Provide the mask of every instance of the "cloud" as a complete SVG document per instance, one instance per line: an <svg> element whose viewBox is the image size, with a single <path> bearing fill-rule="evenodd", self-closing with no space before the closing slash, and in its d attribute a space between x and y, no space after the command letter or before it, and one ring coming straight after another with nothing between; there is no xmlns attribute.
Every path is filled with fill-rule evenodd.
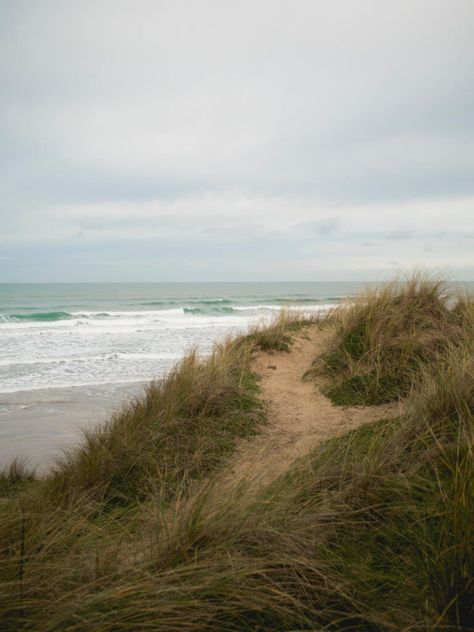
<svg viewBox="0 0 474 632"><path fill-rule="evenodd" d="M474 10L471 0L382 3L372 0L344 4L285 0L230 3L143 0L137 5L126 0L85 0L79 3L2 1L0 5L0 222L0 247L22 255L23 267L1 271L0 279L28 280L39 273L37 262L43 248L58 245L41 257L45 281L54 274L50 260L63 275L74 274L68 263L74 255L66 248L72 236L88 248L82 255L88 280L126 276L126 260L141 261L133 244L150 242L171 255L174 248L173 272L188 280L198 270L205 275L239 278L239 256L249 257L248 267L254 274L297 278L355 269L380 271L388 267L386 249L397 248L392 257L407 267L414 262L452 266L465 275L469 234L474 194L474 85L468 81L474 61L474 48L470 31ZM143 278L165 278L171 267L152 254L143 263ZM433 252L421 252L418 242L433 244ZM242 278L249 273L241 260ZM177 264L178 255L190 260Z"/></svg>
<svg viewBox="0 0 474 632"><path fill-rule="evenodd" d="M391 240L403 240L410 239L414 238L414 234L412 230L408 229L395 229L390 231L389 231L384 235L386 239Z"/></svg>
<svg viewBox="0 0 474 632"><path fill-rule="evenodd" d="M315 233L321 235L328 235L335 232L341 228L341 221L339 217L328 217L320 220L300 223L295 226L296 229L309 232L314 234Z"/></svg>

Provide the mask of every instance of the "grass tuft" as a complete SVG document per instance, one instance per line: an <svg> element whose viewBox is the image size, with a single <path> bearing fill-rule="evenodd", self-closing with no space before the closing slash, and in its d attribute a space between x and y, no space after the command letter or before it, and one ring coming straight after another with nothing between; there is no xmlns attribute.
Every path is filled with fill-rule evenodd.
<svg viewBox="0 0 474 632"><path fill-rule="evenodd" d="M35 474L34 469L31 468L25 459L15 458L9 465L0 470L0 497L6 497L17 494L18 492L23 490L31 483L35 481Z"/></svg>
<svg viewBox="0 0 474 632"><path fill-rule="evenodd" d="M309 314L302 311L284 308L279 311L271 324L263 325L262 323L254 325L245 339L253 344L262 351L277 351L290 352L294 334L308 327L322 323L322 318L319 313Z"/></svg>
<svg viewBox="0 0 474 632"><path fill-rule="evenodd" d="M331 323L335 330L335 334L326 352L316 360L311 373L326 375L330 381L327 393L334 403L342 405L370 405L386 403L407 395L421 366L432 361L450 345L463 338L463 331L474 323L472 297L457 298L453 290L441 280L416 274L404 280L398 280L367 290L355 298L340 305L332 312Z"/></svg>

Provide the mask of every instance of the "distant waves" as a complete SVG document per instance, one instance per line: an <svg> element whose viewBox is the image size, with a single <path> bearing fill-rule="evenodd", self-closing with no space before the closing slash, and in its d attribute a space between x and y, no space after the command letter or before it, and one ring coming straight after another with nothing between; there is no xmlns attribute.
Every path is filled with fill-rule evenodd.
<svg viewBox="0 0 474 632"><path fill-rule="evenodd" d="M247 330L250 323L270 319L282 306L314 313L325 309L357 290L357 285L348 283L311 282L297 283L249 283L149 283L19 284L0 284L0 393L47 388L68 387L147 381L165 375L177 360L190 348L198 348L202 354L209 353L215 340Z"/></svg>
<svg viewBox="0 0 474 632"><path fill-rule="evenodd" d="M201 301L187 301L183 303L164 301L154 309L107 311L82 310L77 312L58 310L0 314L0 342L2 353L0 360L0 392L13 392L23 390L144 381L163 376L188 349L197 346L203 354L208 353L216 339L230 333L235 334L244 331L252 321L267 319L280 309L282 303L276 301L270 304L245 305L229 300L216 299ZM310 311L327 310L328 304L305 303L294 307Z"/></svg>

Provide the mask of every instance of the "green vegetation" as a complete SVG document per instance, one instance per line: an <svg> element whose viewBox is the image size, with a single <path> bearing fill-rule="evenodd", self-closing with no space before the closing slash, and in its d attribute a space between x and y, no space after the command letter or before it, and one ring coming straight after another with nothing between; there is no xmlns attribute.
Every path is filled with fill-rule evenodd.
<svg viewBox="0 0 474 632"><path fill-rule="evenodd" d="M19 458L15 458L9 465L9 466L0 471L0 497L7 497L18 493L35 480L35 475L33 470L28 466L27 462Z"/></svg>
<svg viewBox="0 0 474 632"><path fill-rule="evenodd" d="M210 358L200 359L195 351L191 351L163 381L150 384L144 396L126 405L102 426L86 433L82 446L66 454L45 480L34 481L32 475L20 461L16 461L0 475L0 489L3 496L0 523L0 629L34 629L41 624L32 615L52 598L51 607L58 593L67 592L71 584L94 576L116 556L116 550L143 528L141 515L147 504L162 512L172 500L185 497L191 486L221 465L225 457L231 453L238 438L251 436L264 417L256 379L250 370L249 361L254 348L251 343L229 340L216 346Z"/></svg>
<svg viewBox="0 0 474 632"><path fill-rule="evenodd" d="M225 456L231 452L237 438L251 436L263 414L257 396L258 390L255 376L248 369L253 346L229 340L217 346L209 359L201 360L195 351L190 351L164 381L150 384L143 397L126 406L105 424L86 434L83 446L65 457L48 480L48 492L58 503L70 502L72 497L82 494L108 504L127 503L153 497L165 503L179 492L183 492L192 480L201 479L220 464Z"/></svg>
<svg viewBox="0 0 474 632"><path fill-rule="evenodd" d="M443 300L436 321L446 334L437 342L431 327L413 328L412 355L400 369L399 396L406 396L402 417L382 420L316 446L271 485L256 490L249 482L234 488L219 475L237 437L250 437L263 417L256 381L248 366L258 338L254 335L218 346L211 359L201 360L191 353L164 382L150 386L144 399L136 401L87 438L83 447L66 458L45 481L30 482L28 471L20 471L21 486L2 501L0 520L0 629L7 630L106 632L151 630L176 631L352 630L364 632L474 630L474 325L472 300L468 296L454 306ZM424 322L436 303L429 291L430 308L419 302L424 318L412 316L410 322ZM288 329L281 325L280 336L302 328L287 321ZM362 338L389 344L367 330ZM393 366L383 361L384 353L372 353L383 368ZM416 281L415 299L428 281ZM407 344L400 340L389 347L396 352Z"/></svg>
<svg viewBox="0 0 474 632"><path fill-rule="evenodd" d="M335 329L335 335L327 352L317 359L310 373L326 375L329 379L327 394L334 403L341 405L374 405L392 401L407 394L418 374L420 365L435 360L449 346L463 340L464 329L473 323L472 302L468 297L457 297L445 282L417 275L413 275L405 281L396 281L368 290L349 302L345 302L332 312L331 324Z"/></svg>
<svg viewBox="0 0 474 632"><path fill-rule="evenodd" d="M289 352L291 347L292 339L292 335L307 327L319 324L321 322L321 318L319 314L309 315L299 311L286 308L282 308L278 313L275 319L269 325L263 326L258 324L252 327L250 333L243 339L248 342L251 342L263 351L280 351Z"/></svg>

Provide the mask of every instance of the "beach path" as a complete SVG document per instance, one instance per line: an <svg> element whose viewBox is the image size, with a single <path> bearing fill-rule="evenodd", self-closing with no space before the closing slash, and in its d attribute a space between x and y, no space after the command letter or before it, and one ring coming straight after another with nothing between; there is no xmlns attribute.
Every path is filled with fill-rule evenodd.
<svg viewBox="0 0 474 632"><path fill-rule="evenodd" d="M226 473L226 479L235 481L252 478L264 484L281 474L295 458L303 456L317 443L342 434L361 425L378 419L396 416L400 412L398 403L376 406L339 407L334 405L321 391L322 383L312 379L304 381L303 376L317 356L324 350L331 332L315 326L304 329L295 336L290 352L258 352L253 359L253 369L260 378L261 395L267 408L267 422L256 437L242 442L230 460Z"/></svg>

